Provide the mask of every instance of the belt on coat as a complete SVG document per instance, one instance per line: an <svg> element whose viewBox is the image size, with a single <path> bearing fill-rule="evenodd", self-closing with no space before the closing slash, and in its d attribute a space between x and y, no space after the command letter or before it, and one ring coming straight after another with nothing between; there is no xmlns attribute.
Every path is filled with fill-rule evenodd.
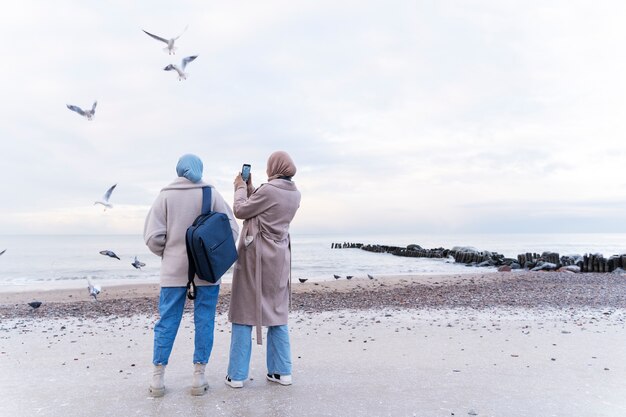
<svg viewBox="0 0 626 417"><path fill-rule="evenodd" d="M256 259L255 268L256 296L257 319L256 326L256 337L258 345L262 345L262 256L261 243L258 239L255 246ZM280 241L286 238L288 239L288 243L290 262L288 286L289 296L289 307L291 307L291 252L290 237L289 233L281 235L274 234L263 229L260 222L257 217L258 233L265 238L275 241Z"/></svg>

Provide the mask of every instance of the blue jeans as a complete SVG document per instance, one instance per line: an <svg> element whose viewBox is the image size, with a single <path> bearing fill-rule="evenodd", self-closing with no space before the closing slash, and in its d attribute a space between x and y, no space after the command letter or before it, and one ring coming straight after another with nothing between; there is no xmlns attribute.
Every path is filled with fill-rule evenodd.
<svg viewBox="0 0 626 417"><path fill-rule="evenodd" d="M172 348L183 314L186 297L186 287L162 287L160 292L159 307L160 318L155 325L154 335L153 365L167 365ZM197 286L196 297L194 301L194 321L195 333L193 362L204 364L208 362L213 345L215 317L219 290L219 285L214 286Z"/></svg>
<svg viewBox="0 0 626 417"><path fill-rule="evenodd" d="M252 326L232 323L232 330L229 363L228 368L228 376L235 381L243 381L248 378L252 344L251 339ZM291 375L292 369L290 343L288 325L281 325L279 326L269 326L267 333L267 374Z"/></svg>

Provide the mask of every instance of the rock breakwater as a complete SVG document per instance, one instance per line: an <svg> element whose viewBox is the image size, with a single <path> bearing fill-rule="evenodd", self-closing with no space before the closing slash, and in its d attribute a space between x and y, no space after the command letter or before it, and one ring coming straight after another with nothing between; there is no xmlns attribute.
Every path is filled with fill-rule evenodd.
<svg viewBox="0 0 626 417"><path fill-rule="evenodd" d="M458 246L448 249L443 247L426 249L416 244L412 244L405 247L401 246L345 242L341 243L331 243L331 249L358 249L375 253L389 253L396 256L424 258L432 258L453 259L457 263L462 263L468 266L485 267L508 267L512 270L521 269L536 271L594 272L601 273L613 272L620 273L626 272L626 254L613 255L607 258L602 253L587 253L583 255L573 254L561 256L556 252L547 251L540 254L530 252L518 254L516 258L509 258L502 254L493 251L479 250L470 246Z"/></svg>

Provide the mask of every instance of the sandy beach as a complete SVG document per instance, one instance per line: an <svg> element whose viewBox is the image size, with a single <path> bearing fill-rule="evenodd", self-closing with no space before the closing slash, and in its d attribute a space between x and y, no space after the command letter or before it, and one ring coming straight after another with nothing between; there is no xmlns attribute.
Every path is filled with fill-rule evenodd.
<svg viewBox="0 0 626 417"><path fill-rule="evenodd" d="M253 347L251 379L241 391L223 385L230 339L227 315L230 287L222 286L213 352L207 370L210 392L202 398L189 395L192 369L193 333L192 316L186 311L166 373L166 397L152 400L146 393L151 371L152 327L156 319L158 286L150 284L104 288L98 302L88 298L86 289L0 293L0 391L3 395L0 415L15 416L150 415L293 416L626 416L626 277L614 274L512 273L475 275L364 277L328 282L294 283L290 324L295 384L286 388L265 382L264 347ZM26 303L36 299L44 303L34 311Z"/></svg>

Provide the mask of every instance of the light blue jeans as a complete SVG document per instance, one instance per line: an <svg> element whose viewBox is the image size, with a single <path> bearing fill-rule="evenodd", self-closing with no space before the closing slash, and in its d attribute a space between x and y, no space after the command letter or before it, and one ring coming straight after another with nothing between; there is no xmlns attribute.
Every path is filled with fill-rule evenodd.
<svg viewBox="0 0 626 417"><path fill-rule="evenodd" d="M278 326L269 326L267 333L267 353L266 357L268 374L291 375L292 369L290 343L288 325L282 325ZM232 330L229 363L228 368L228 376L235 381L243 381L248 378L251 353L251 336L252 326L232 323Z"/></svg>
<svg viewBox="0 0 626 417"><path fill-rule="evenodd" d="M153 365L167 365L172 348L183 314L186 297L186 287L162 287L160 292L159 309L160 317L154 328L154 340ZM214 329L216 309L219 291L219 285L213 286L197 286L196 297L194 301L194 331L195 335L193 363L207 364L212 350L214 335Z"/></svg>

